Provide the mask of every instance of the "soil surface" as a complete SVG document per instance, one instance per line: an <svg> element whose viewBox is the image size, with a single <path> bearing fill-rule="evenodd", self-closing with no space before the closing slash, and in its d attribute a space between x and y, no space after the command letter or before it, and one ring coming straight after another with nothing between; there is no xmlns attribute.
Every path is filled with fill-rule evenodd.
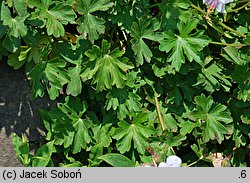
<svg viewBox="0 0 250 183"><path fill-rule="evenodd" d="M44 142L43 131L44 127L40 116L38 110L40 108L44 109L48 109L55 105L55 102L49 100L48 97L40 98L35 100L31 100L31 89L30 84L27 80L24 69L15 70L7 65L6 61L2 60L0 63L0 166L8 167L13 166L22 166L17 157L13 148L12 143L12 132L17 133L21 138L21 134L25 134L30 142L30 147L33 152Z"/></svg>

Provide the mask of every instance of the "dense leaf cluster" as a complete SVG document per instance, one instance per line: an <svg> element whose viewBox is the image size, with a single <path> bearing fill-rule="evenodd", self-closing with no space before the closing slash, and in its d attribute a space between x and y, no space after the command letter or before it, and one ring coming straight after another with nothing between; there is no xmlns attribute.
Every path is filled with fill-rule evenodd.
<svg viewBox="0 0 250 183"><path fill-rule="evenodd" d="M186 165L198 160L194 166L212 166L212 162L217 153L222 153L224 158L223 166L250 166L250 10L250 3L246 0L237 0L226 5L226 13L213 12L207 13L209 8L202 1L186 0L67 0L63 1L47 0L1 0L0 25L0 59L8 56L8 64L16 70L24 66L32 88L32 98L42 97L46 94L53 100L59 100L57 107L49 111L40 110L47 133L46 138L48 142L33 155L29 154L29 145L24 137L20 139L16 134L13 139L14 146L19 158L25 166L108 166L133 166L144 163L157 163L176 153Z"/></svg>

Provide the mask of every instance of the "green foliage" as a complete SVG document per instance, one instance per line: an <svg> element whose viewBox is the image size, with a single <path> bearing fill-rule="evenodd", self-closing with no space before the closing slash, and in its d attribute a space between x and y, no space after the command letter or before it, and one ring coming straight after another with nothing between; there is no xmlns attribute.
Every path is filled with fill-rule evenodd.
<svg viewBox="0 0 250 183"><path fill-rule="evenodd" d="M239 84L238 93L238 97L236 97L240 100L246 101L250 101L250 70L249 65L240 65L236 67L235 71L232 75L233 80Z"/></svg>
<svg viewBox="0 0 250 183"><path fill-rule="evenodd" d="M104 155L98 158L103 160L105 161L111 165L115 167L134 167L135 165L135 163L129 159L127 157L120 154L113 153L109 153L109 154Z"/></svg>
<svg viewBox="0 0 250 183"><path fill-rule="evenodd" d="M89 129L92 124L91 120L87 118L83 119L83 115L87 108L86 103L82 102L78 99L71 98L67 97L65 100L65 104L58 104L57 108L56 108L48 113L44 111L42 113L47 116L47 120L45 122L45 127L52 132L47 138L49 139L53 138L55 142L53 143L56 145L63 145L64 149L70 147L74 154L80 152L82 148L86 148L88 143L90 143L91 139Z"/></svg>
<svg viewBox="0 0 250 183"><path fill-rule="evenodd" d="M92 14L96 12L97 11L104 11L108 10L112 5L113 7L113 3L110 2L110 0L76 0L76 9L79 14L82 15L77 21L78 21L78 26L79 24L78 30L85 38L88 34L88 36L90 40L94 40L98 39L99 35L99 34L103 34L105 31L105 21L103 18L99 18L99 17Z"/></svg>
<svg viewBox="0 0 250 183"><path fill-rule="evenodd" d="M25 166L40 167L53 166L53 163L51 157L52 153L56 152L54 147L53 144L55 142L51 141L45 144L38 149L34 155L30 154L29 145L29 143L24 135L22 136L22 140L21 138L17 136L18 135L14 133L12 134L13 138L13 145L17 155L19 159L22 163Z"/></svg>
<svg viewBox="0 0 250 183"><path fill-rule="evenodd" d="M228 124L232 122L233 120L231 116L229 111L227 111L227 107L223 105L219 104L214 105L212 97L210 96L206 98L203 94L200 96L195 97L196 108L193 112L192 110L191 116L198 120L202 120L198 122L203 123L205 123L205 128L202 133L204 142L208 142L211 138L211 140L216 139L220 144L224 139L223 135L229 133L229 129L226 128L221 122ZM200 125L203 126L202 124Z"/></svg>
<svg viewBox="0 0 250 183"><path fill-rule="evenodd" d="M222 73L222 68L215 63L213 64L207 64L202 67L202 73L199 74L197 80L199 81L195 84L197 85L201 84L201 85L205 86L205 90L212 93L213 92L220 89L222 87L225 91L229 91L231 86L232 86L230 82L227 78L229 77ZM205 66L210 65L207 67Z"/></svg>
<svg viewBox="0 0 250 183"><path fill-rule="evenodd" d="M101 90L111 89L114 84L118 88L122 88L125 84L125 80L127 80L125 73L128 69L132 69L133 67L134 66L127 64L128 60L126 57L122 57L123 53L124 55L124 51L125 50L121 51L117 48L111 51L110 50L111 45L105 40L103 40L102 43L102 48L98 48L100 47L94 45L92 49L93 50L88 50L85 54L89 59L88 63L87 61L85 68L87 68L82 72L81 77L83 81L85 81L89 79L92 79L92 84L97 84L96 89L97 87L97 91L103 91Z"/></svg>
<svg viewBox="0 0 250 183"><path fill-rule="evenodd" d="M178 71L180 70L182 64L185 63L185 55L190 62L194 60L199 63L203 62L202 61L199 54L198 54L203 48L209 44L209 38L206 36L202 35L204 31L196 31L195 33L191 34L190 33L197 27L198 21L194 19L194 20L187 21L186 23L182 22L177 24L179 35L174 34L171 30L165 34L165 39L159 43L161 43L159 49L168 53L169 52L171 51L170 56L169 54L168 62L172 62L172 66Z"/></svg>
<svg viewBox="0 0 250 183"><path fill-rule="evenodd" d="M41 27L46 26L48 36L49 35L53 35L56 37L64 36L65 32L63 25L65 25L68 23L74 23L75 21L76 15L73 10L71 6L62 2L57 2L50 0L44 1L46 0L38 0L32 1L34 0L29 0L28 2L28 6L33 8L36 10L31 14L33 19L37 19L43 21L43 26Z"/></svg>
<svg viewBox="0 0 250 183"><path fill-rule="evenodd" d="M50 96L50 97L53 101L59 95L59 91L58 90L62 89L63 85L67 83L69 81L69 77L64 69L66 63L65 61L58 58L53 59L45 62L43 61L33 67L31 71L29 72L29 76L32 83L33 97L34 99L38 96L42 97L44 94L44 89L46 86L47 91Z"/></svg>
<svg viewBox="0 0 250 183"><path fill-rule="evenodd" d="M8 8L8 7L5 6L4 2L2 2L1 11L1 20L3 21L3 25L8 26L8 36L12 36L17 38L18 37L22 36L23 37L27 34L27 30L28 30L24 23L24 22L27 17L28 16L17 16L14 18L12 18L11 14Z"/></svg>
<svg viewBox="0 0 250 183"><path fill-rule="evenodd" d="M146 139L150 137L154 132L152 126L147 125L143 125L148 122L148 117L147 113L138 113L140 114L136 115L131 123L129 123L125 121L120 121L113 137L113 138L117 139L117 148L122 154L131 149L132 141L133 140L134 147L139 153L143 154L145 150L148 145Z"/></svg>
<svg viewBox="0 0 250 183"><path fill-rule="evenodd" d="M60 166L64 167L81 166L132 166L163 161L170 155L176 154L186 163L198 162L194 166L212 166L214 152L222 153L226 161L221 166L249 166L250 116L250 34L249 2L237 1L225 4L227 13L222 14L216 11L210 11L202 1L184 0L143 1L127 0L68 0L64 1L46 0L4 0L0 5L0 61L5 57L9 65L15 69L24 68L32 88L32 98L44 97L47 93L51 100L56 100L58 105L48 111L40 109L46 131L46 143L40 147L34 155L30 154L29 144L23 135L22 139L13 133L13 145L19 159L26 166Z"/></svg>
<svg viewBox="0 0 250 183"><path fill-rule="evenodd" d="M142 65L145 59L148 62L150 62L151 58L153 55L153 54L150 49L144 41L143 39L146 39L154 41L159 41L162 39L162 35L156 33L155 31L156 31L160 28L160 24L156 19L152 19L152 21L151 22L147 20L145 19L147 18L140 18L138 21L138 25L135 21L133 24L131 28L131 35L133 38L132 40L131 38L132 48L136 56L136 63L137 61L138 65Z"/></svg>
<svg viewBox="0 0 250 183"><path fill-rule="evenodd" d="M107 94L106 106L105 106L107 110L110 110L112 108L113 110L117 110L117 116L119 119L123 119L127 116L126 115L132 112L137 112L141 111L141 103L139 102L141 98L140 97L140 96L135 93L129 91L127 88L122 88L124 89L115 89L111 91Z"/></svg>

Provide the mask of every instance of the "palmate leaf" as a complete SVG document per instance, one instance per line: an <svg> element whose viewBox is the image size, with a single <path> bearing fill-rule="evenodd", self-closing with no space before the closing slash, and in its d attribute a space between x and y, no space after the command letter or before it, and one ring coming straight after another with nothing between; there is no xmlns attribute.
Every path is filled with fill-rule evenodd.
<svg viewBox="0 0 250 183"><path fill-rule="evenodd" d="M6 6L4 1L2 1L1 5L0 3L1 8L0 15L0 38L3 37L2 43L1 46L3 46L4 49L1 49L0 52L0 58L2 54L5 55L6 50L10 52L16 52L21 45L21 41L20 39L21 35L23 37L27 35L28 28L26 26L24 22L28 16L27 14L22 16L17 16L13 18L12 17L11 13L8 7ZM5 36L3 35L8 34Z"/></svg>
<svg viewBox="0 0 250 183"><path fill-rule="evenodd" d="M69 81L67 86L66 93L69 95L76 96L80 94L82 90L82 83L81 79L80 74L82 70L82 55L81 55L77 58L72 59L67 57L67 56L62 55L63 58L70 63L76 66L72 67L69 67L68 70L68 76L70 77L70 81ZM74 52L73 51L72 56L74 56Z"/></svg>
<svg viewBox="0 0 250 183"><path fill-rule="evenodd" d="M47 130L49 130L49 139L54 139L55 145L63 145L64 148L70 148L73 154L80 152L82 148L86 149L88 144L90 143L92 139L89 129L92 125L92 121L87 117L84 116L87 106L86 102L82 101L81 102L79 98L67 97L65 99L65 103L58 103L57 107L48 112L42 110L42 114L45 118L44 122Z"/></svg>
<svg viewBox="0 0 250 183"><path fill-rule="evenodd" d="M162 27L166 30L174 30L176 26L179 21L180 20L184 21L185 20L189 17L190 17L190 12L186 10L188 9L188 8L191 4L189 0L163 0L159 7L161 11Z"/></svg>
<svg viewBox="0 0 250 183"><path fill-rule="evenodd" d="M127 64L128 60L126 57L122 57L122 55L126 52L123 50L121 51L117 48L111 51L110 50L111 45L105 40L103 40L102 43L102 48L97 47L99 46L94 45L92 49L93 50L88 50L85 54L89 59L89 60L85 66L85 68L81 75L82 80L85 81L89 79L92 79L92 84L97 84L96 88L97 88L98 91L102 91L107 89L111 89L114 84L117 88L121 88L125 85L125 81L127 80L125 73L128 69L132 69L133 67L134 66Z"/></svg>
<svg viewBox="0 0 250 183"><path fill-rule="evenodd" d="M197 88L193 87L191 87L195 84L197 76L195 73L191 73L187 75L174 74L176 75L169 75L168 78L167 82L169 86L170 89L168 93L167 102L171 103L176 102L174 103L178 106L185 100L190 101L190 103L193 99L193 96L195 96L195 94L199 93L199 90Z"/></svg>
<svg viewBox="0 0 250 183"><path fill-rule="evenodd" d="M111 123L107 123L109 124L101 125L102 124L97 125L92 128L94 137L93 137L97 144L99 144L103 147L109 147L111 142L112 142L112 138L111 138L115 131L115 128L111 126L113 125Z"/></svg>
<svg viewBox="0 0 250 183"><path fill-rule="evenodd" d="M8 26L8 31L7 29L8 34L10 37L12 36L16 38L20 37L20 36L24 37L27 33L28 29L25 25L24 22L28 16L29 15L23 16L17 16L14 18L12 18L11 14L8 7L6 7L4 1L2 2L1 11L1 20L3 21L3 25Z"/></svg>
<svg viewBox="0 0 250 183"><path fill-rule="evenodd" d="M83 40L81 40L75 45L66 42L58 43L57 49L62 58L69 63L70 63L70 68L69 66L67 72L70 79L67 86L66 91L67 94L70 95L75 96L79 95L82 91L82 83L80 75L82 71L83 68L82 63L84 59L83 56L83 52L87 51L92 45L91 45L89 41Z"/></svg>
<svg viewBox="0 0 250 183"><path fill-rule="evenodd" d="M119 128L116 128L115 135L114 133L113 138L117 140L117 141L116 145L120 153L124 153L130 150L131 148L132 141L133 139L134 147L139 153L144 154L145 150L148 145L147 142L147 138L151 136L154 132L154 128L144 124L148 122L148 114L146 113L140 113L133 119L132 123L129 123L123 120L118 123Z"/></svg>
<svg viewBox="0 0 250 183"><path fill-rule="evenodd" d="M216 139L220 144L222 142L224 138L224 134L230 134L226 126L221 123L225 123L227 125L229 125L233 120L230 113L227 108L226 106L219 104L213 104L214 102L212 97L211 96L207 97L203 94L200 96L195 97L196 109L195 108L193 112L192 110L191 116L198 120L201 120L202 126L204 123L205 127L205 128L202 133L204 142L208 142L210 139L212 140Z"/></svg>
<svg viewBox="0 0 250 183"><path fill-rule="evenodd" d="M24 16L27 12L27 8L26 1L20 0L13 0L13 2L15 9L17 12L19 16Z"/></svg>
<svg viewBox="0 0 250 183"><path fill-rule="evenodd" d="M131 28L131 35L133 38L132 40L131 38L132 48L136 56L136 61L138 65L142 65L145 59L148 62L150 62L151 58L153 55L150 49L143 39L146 39L154 41L159 41L163 39L162 34L155 32L160 28L160 24L156 19L152 19L152 21L148 21L144 16L144 18L140 18L138 21L138 23L134 22Z"/></svg>
<svg viewBox="0 0 250 183"><path fill-rule="evenodd" d="M68 95L76 96L80 94L82 90L82 82L80 76L81 69L81 65L77 65L74 67L69 68L68 73L68 74L70 78L70 82L69 82L67 87L66 92Z"/></svg>
<svg viewBox="0 0 250 183"><path fill-rule="evenodd" d="M203 35L203 31L196 31L196 32L191 34L191 33L196 27L198 23L197 19L189 20L185 23L183 22L178 23L177 25L179 33L178 35L173 33L172 31L169 31L165 33L165 39L161 41L160 42L159 50L164 51L167 53L170 52L170 54L168 58L168 62L171 62L171 65L178 71L180 70L181 66L185 63L186 59L187 58L191 63L194 59L197 63L202 63L199 53L203 48L209 44L210 40L208 37Z"/></svg>
<svg viewBox="0 0 250 183"><path fill-rule="evenodd" d="M232 79L239 84L238 87L239 89L237 98L244 101L244 102L249 101L250 101L250 69L249 64L245 64L247 65L239 65L237 66L235 71L232 75Z"/></svg>
<svg viewBox="0 0 250 183"><path fill-rule="evenodd" d="M43 21L47 28L47 31L48 35L53 35L56 37L64 36L65 32L63 25L65 25L69 22L74 24L76 15L70 5L62 2L49 0L29 0L27 4L31 7L36 7L36 11L32 13L33 19L38 19ZM55 6L50 6L53 5Z"/></svg>
<svg viewBox="0 0 250 183"><path fill-rule="evenodd" d="M215 91L215 90L219 90L222 87L225 91L229 91L231 86L232 86L230 82L223 73L222 70L221 66L220 68L215 62L214 64L210 65L207 67L203 66L202 71L203 72L199 74L197 79L197 83L194 85L201 85L205 87L205 91L206 90L211 93Z"/></svg>
<svg viewBox="0 0 250 183"><path fill-rule="evenodd" d="M105 20L102 18L100 18L92 14L98 11L105 11L109 9L114 4L108 0L76 0L76 9L79 14L82 15L77 21L78 25L79 25L78 30L81 34L82 33L85 38L88 34L88 36L91 41L98 39L99 35L100 34L104 33L105 29L105 24L104 26Z"/></svg>
<svg viewBox="0 0 250 183"><path fill-rule="evenodd" d="M28 74L30 81L31 79L32 87L32 98L35 98L39 96L42 97L44 94L44 89L46 88L49 95L52 100L59 96L59 90L61 90L64 84L65 84L69 81L69 77L67 73L64 69L66 62L58 58L54 58L54 59L47 61L43 61L33 67L31 71Z"/></svg>
<svg viewBox="0 0 250 183"><path fill-rule="evenodd" d="M119 89L115 89L109 92L106 97L107 97L106 105L105 106L107 110L110 110L111 108L114 110L118 110L118 112L117 114L119 119L121 120L123 119L132 112L137 112L141 111L141 104L139 101L141 100L140 96L132 92L129 92L128 88L124 87L126 88Z"/></svg>

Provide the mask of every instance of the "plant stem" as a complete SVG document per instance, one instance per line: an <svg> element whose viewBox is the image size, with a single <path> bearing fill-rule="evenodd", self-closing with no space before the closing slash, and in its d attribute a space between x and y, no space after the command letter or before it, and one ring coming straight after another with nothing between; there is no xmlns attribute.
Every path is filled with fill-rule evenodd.
<svg viewBox="0 0 250 183"><path fill-rule="evenodd" d="M244 38L247 36L237 31L226 25L220 21L217 22L224 28L230 31L231 32L232 32L238 35L239 36L244 37Z"/></svg>
<svg viewBox="0 0 250 183"><path fill-rule="evenodd" d="M193 4L191 4L191 8L192 7L204 15L207 15L207 13L199 7Z"/></svg>
<svg viewBox="0 0 250 183"><path fill-rule="evenodd" d="M240 7L232 10L228 11L228 13L232 12L236 12L248 6L249 4L250 6L250 2L247 3Z"/></svg>
<svg viewBox="0 0 250 183"><path fill-rule="evenodd" d="M157 96L154 97L157 110L158 117L163 131L166 129L164 125L163 119L161 113L158 100Z"/></svg>
<svg viewBox="0 0 250 183"><path fill-rule="evenodd" d="M248 46L245 44L232 44L220 42L212 42L214 41L210 42L210 44L220 45L229 46L235 47L239 47Z"/></svg>
<svg viewBox="0 0 250 183"><path fill-rule="evenodd" d="M190 167L195 164L199 162L203 157L203 154L199 159L188 165L186 166L189 167Z"/></svg>

